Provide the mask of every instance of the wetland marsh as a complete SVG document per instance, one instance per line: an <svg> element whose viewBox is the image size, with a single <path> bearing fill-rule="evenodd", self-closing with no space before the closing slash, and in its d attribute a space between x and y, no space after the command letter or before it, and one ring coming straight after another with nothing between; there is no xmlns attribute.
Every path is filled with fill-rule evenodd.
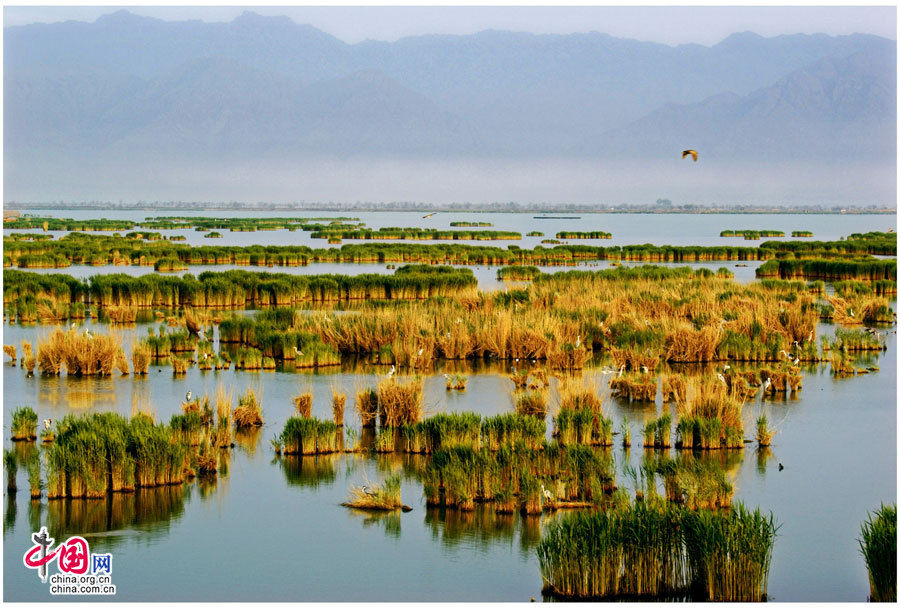
<svg viewBox="0 0 900 609"><path fill-rule="evenodd" d="M292 275L261 281L245 265L228 285L228 265L189 266L187 273L155 274L151 265L91 266L6 271L3 344L17 349L4 357L4 447L15 457L17 489L4 502L5 601L49 600L50 594L20 562L32 532L44 525L55 536L83 534L95 551L115 554L117 600L504 601L552 600L542 563L568 578L558 540L577 533L567 514L624 518L640 505L676 511L693 536L661 542L675 563L626 556L626 565L644 564L643 597L738 600L863 601L871 591L857 539L869 513L896 498L896 257L831 251L844 273L803 266L807 237L788 260L718 260L645 266L642 261L586 260L573 273L556 265L405 265L405 261L315 263L264 270ZM788 234L802 226L824 242L887 228L885 216L747 217L738 222L718 216L674 217L646 217L599 215L576 226L582 232L610 231L602 247L640 244L735 247L718 234L730 225L762 226ZM779 528L759 528L769 550L763 576L745 573L740 587L696 589L704 562L697 535L746 508ZM121 460L137 464L129 492L127 467L103 489L72 481L74 471L90 471L93 462L69 467L60 499L56 452L94 441L83 425L92 420L129 438ZM223 246L313 245L304 230L218 231ZM472 214L439 214L427 219L411 214L356 214L369 228L415 226L448 230ZM492 230L554 234L574 228L571 220L535 220L514 214L477 214ZM364 511L343 506L352 490L399 484L399 502L413 510ZM13 429L33 424L16 409L34 408L38 436L45 418L54 420L55 441L12 441ZM148 479L140 447L155 442L168 464ZM590 595L631 597L634 582L594 587ZM186 235L189 248L208 245L203 231L151 228ZM41 467L40 499L29 498L37 454ZM757 278L757 270L771 263L797 265ZM105 336L111 341L108 351L86 352ZM125 273L120 279L79 280L111 272ZM523 236L519 247L532 250L540 238ZM595 546L599 575L607 560ZM252 423L257 402L263 425ZM117 219L142 222L129 211Z"/></svg>

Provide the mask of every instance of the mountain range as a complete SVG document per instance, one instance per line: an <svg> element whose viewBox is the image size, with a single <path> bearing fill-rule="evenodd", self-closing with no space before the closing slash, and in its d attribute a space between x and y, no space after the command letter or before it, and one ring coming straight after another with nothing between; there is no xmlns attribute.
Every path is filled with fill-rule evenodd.
<svg viewBox="0 0 900 609"><path fill-rule="evenodd" d="M327 158L508 159L649 159L670 157L689 147L701 150L701 159L733 164L749 160L835 164L866 162L896 164L896 41L869 35L793 35L765 38L749 32L733 34L718 44L673 46L611 37L601 33L550 35L489 31L463 36L417 36L390 42L345 43L309 25L247 12L229 23L170 22L119 11L87 23L72 21L9 27L4 30L4 140L7 185L74 162L180 164Z"/></svg>

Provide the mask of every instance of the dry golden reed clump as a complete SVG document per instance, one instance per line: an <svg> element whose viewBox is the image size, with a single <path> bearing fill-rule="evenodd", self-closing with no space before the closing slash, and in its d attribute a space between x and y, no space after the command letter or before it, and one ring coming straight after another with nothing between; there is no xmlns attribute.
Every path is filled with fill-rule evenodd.
<svg viewBox="0 0 900 609"><path fill-rule="evenodd" d="M135 375L146 375L149 371L149 367L151 359L151 351L148 345L144 342L133 343L132 350L132 362Z"/></svg>
<svg viewBox="0 0 900 609"><path fill-rule="evenodd" d="M346 394L335 386L332 389L332 407L334 422L336 426L341 427L344 425L344 412L346 401Z"/></svg>
<svg viewBox="0 0 900 609"><path fill-rule="evenodd" d="M252 388L248 388L246 392L239 397L239 403L238 407L234 409L233 416L235 428L240 429L252 427L261 427L263 424L261 402L261 396L257 397L256 391Z"/></svg>
<svg viewBox="0 0 900 609"><path fill-rule="evenodd" d="M362 427L364 428L375 427L378 413L378 391L372 388L358 388L356 391L356 408L359 413Z"/></svg>
<svg viewBox="0 0 900 609"><path fill-rule="evenodd" d="M22 364L29 374L33 374L35 368L37 363L35 356L34 356L31 343L24 340L21 341L23 352Z"/></svg>
<svg viewBox="0 0 900 609"><path fill-rule="evenodd" d="M413 378L403 382L396 378L392 377L380 382L378 386L378 398L380 422L383 427L398 427L405 424L414 424L421 420L423 412L423 388L424 384L421 378Z"/></svg>
<svg viewBox="0 0 900 609"><path fill-rule="evenodd" d="M302 417L307 418L311 417L312 402L313 396L311 392L305 392L293 397L293 403L298 414Z"/></svg>
<svg viewBox="0 0 900 609"><path fill-rule="evenodd" d="M43 374L59 374L64 366L68 375L84 376L95 375L106 376L111 375L113 368L118 366L127 375L128 367L119 339L116 335L94 335L87 330L80 332L73 328L66 331L58 329L38 343L37 362Z"/></svg>
<svg viewBox="0 0 900 609"><path fill-rule="evenodd" d="M226 390L221 383L217 388L214 396L216 432L215 445L221 448L230 447L231 443L232 402L232 396L231 392Z"/></svg>

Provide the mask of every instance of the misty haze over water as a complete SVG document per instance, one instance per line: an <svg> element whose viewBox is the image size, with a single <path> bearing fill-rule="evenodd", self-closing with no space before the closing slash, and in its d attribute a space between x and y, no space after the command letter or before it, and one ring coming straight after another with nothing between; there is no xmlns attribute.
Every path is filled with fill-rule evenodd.
<svg viewBox="0 0 900 609"><path fill-rule="evenodd" d="M795 35L766 38L747 32L734 34L714 46L666 45L612 37L601 33L545 35L492 31L462 36L426 36L348 44L310 26L247 12L229 23L169 22L119 11L89 23L35 24L5 28L4 200L9 201L99 200L390 201L646 204L665 197L677 204L891 205L896 199L896 41L871 35ZM680 159L684 147L700 150L700 162Z"/></svg>

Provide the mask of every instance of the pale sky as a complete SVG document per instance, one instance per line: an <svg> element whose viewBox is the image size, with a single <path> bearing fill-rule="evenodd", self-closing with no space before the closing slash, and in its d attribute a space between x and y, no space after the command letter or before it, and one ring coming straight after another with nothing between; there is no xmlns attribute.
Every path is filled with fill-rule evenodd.
<svg viewBox="0 0 900 609"><path fill-rule="evenodd" d="M598 6L551 7L541 6L358 6L354 7L306 6L245 7L239 6L52 6L6 6L4 10L4 26L71 20L93 21L101 15L125 8L137 14L170 20L230 21L246 9L265 15L287 15L297 23L310 24L351 44L368 39L391 41L407 36L426 34L467 34L487 29L495 29L541 33L603 32L614 36L675 45L684 43L715 44L732 33L749 30L764 36L797 33L823 33L835 35L866 33L897 39L896 6L851 7L847 6L680 6L646 6L642 7Z"/></svg>

